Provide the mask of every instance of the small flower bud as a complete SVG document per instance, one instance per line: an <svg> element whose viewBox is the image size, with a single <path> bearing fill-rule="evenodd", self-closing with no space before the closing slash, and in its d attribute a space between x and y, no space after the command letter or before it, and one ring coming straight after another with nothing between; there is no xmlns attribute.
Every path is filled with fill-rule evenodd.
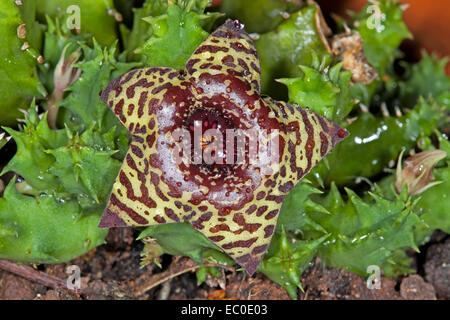
<svg viewBox="0 0 450 320"><path fill-rule="evenodd" d="M78 60L81 54L78 50L74 52L65 58L65 53L66 49L64 49L60 59L58 63L55 68L54 75L54 81L55 89L62 91L70 85L76 80L77 80L81 73L80 69L74 67L74 65Z"/></svg>
<svg viewBox="0 0 450 320"><path fill-rule="evenodd" d="M80 51L76 51L71 54L67 57L65 57L67 46L66 46L63 51L60 59L55 68L54 73L54 90L50 97L48 104L48 114L47 118L49 126L52 128L56 128L56 121L58 113L59 108L55 104L59 101L63 99L64 94L64 90L79 78L81 74L81 69L74 67L74 64L77 62L81 55Z"/></svg>
<svg viewBox="0 0 450 320"><path fill-rule="evenodd" d="M403 152L400 154L397 166L395 181L395 190L400 194L405 184L407 185L409 195L416 195L421 193L433 186L441 182L430 182L434 179L433 174L433 170L438 161L446 157L446 152L441 150L430 150L418 153L408 158L403 162L404 168L401 167L401 159Z"/></svg>

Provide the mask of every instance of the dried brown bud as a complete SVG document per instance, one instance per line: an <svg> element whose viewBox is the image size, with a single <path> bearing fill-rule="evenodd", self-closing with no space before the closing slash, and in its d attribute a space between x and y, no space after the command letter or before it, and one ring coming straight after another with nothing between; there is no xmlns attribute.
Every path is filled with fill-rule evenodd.
<svg viewBox="0 0 450 320"><path fill-rule="evenodd" d="M440 183L439 181L431 182L434 179L433 174L433 170L438 161L446 157L446 152L441 150L431 150L418 153L408 158L403 162L404 168L401 167L401 159L403 152L400 154L397 166L395 181L395 190L400 194L406 183L409 195L416 195L421 193L433 186Z"/></svg>
<svg viewBox="0 0 450 320"><path fill-rule="evenodd" d="M27 38L26 37L26 24L22 24L18 26L17 30L17 34L18 38L23 39Z"/></svg>
<svg viewBox="0 0 450 320"><path fill-rule="evenodd" d="M357 33L353 34L349 33L342 33L344 34L339 34L333 37L331 41L332 53L335 55L339 56L339 60L343 62L343 69L348 70L352 72L352 81L356 83L360 82L364 84L370 83L378 77L377 71L370 65L365 56L363 49L363 42L361 36Z"/></svg>

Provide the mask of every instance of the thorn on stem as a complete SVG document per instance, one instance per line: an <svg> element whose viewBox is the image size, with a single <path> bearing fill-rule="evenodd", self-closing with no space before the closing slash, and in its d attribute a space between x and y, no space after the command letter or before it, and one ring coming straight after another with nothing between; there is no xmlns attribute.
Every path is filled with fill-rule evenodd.
<svg viewBox="0 0 450 320"><path fill-rule="evenodd" d="M388 167L391 168L395 166L395 160L391 159L388 163Z"/></svg>
<svg viewBox="0 0 450 320"><path fill-rule="evenodd" d="M17 34L18 38L23 39L27 38L26 37L26 24L22 24L18 26L17 30Z"/></svg>
<svg viewBox="0 0 450 320"><path fill-rule="evenodd" d="M28 49L29 47L30 49L30 46L28 42L24 42L21 48L22 51L24 51Z"/></svg>
<svg viewBox="0 0 450 320"><path fill-rule="evenodd" d="M351 118L347 118L346 121L349 125L350 124L357 120L359 118L357 117L353 117Z"/></svg>
<svg viewBox="0 0 450 320"><path fill-rule="evenodd" d="M108 15L113 16L114 18L117 22L121 22L123 21L123 17L117 10L113 9L109 9L108 11Z"/></svg>
<svg viewBox="0 0 450 320"><path fill-rule="evenodd" d="M365 113L369 112L369 108L365 105L361 103L359 105L362 112Z"/></svg>
<svg viewBox="0 0 450 320"><path fill-rule="evenodd" d="M390 114L387 108L387 106L385 102L382 102L380 107L381 109L382 115L385 117L390 117Z"/></svg>
<svg viewBox="0 0 450 320"><path fill-rule="evenodd" d="M283 19L289 19L290 15L288 12L282 11L284 12L280 12L280 16L281 15Z"/></svg>

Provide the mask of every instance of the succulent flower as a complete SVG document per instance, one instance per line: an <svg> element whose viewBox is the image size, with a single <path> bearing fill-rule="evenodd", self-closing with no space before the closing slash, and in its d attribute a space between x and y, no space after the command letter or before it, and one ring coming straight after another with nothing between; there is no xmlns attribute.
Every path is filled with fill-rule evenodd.
<svg viewBox="0 0 450 320"><path fill-rule="evenodd" d="M433 169L438 162L446 157L446 152L441 150L428 150L416 154L403 161L404 166L402 170L401 161L402 153L399 157L396 173L395 182L395 187L397 192L400 194L406 183L409 195L416 195L421 193L433 186L440 183L439 181L431 182L434 178L433 173Z"/></svg>
<svg viewBox="0 0 450 320"><path fill-rule="evenodd" d="M347 130L309 110L260 96L260 63L253 42L239 21L229 20L209 36L194 52L182 70L155 67L132 70L113 81L102 91L101 98L113 111L132 136L131 145L114 185L106 208L99 226L103 228L133 226L144 226L187 221L222 249L251 275L255 272L269 245L274 231L281 205L288 191L340 141L348 135ZM271 149L271 161L265 163L261 154L264 145L258 140L260 163L254 164L247 153L240 161L227 161L239 159L240 151L235 147L221 154L224 144L218 136L245 129L250 130L254 136L268 131L266 138L278 148ZM190 138L194 136L193 144L199 143L195 138L196 129L205 134L200 142L204 152L209 151L215 161L208 163L206 158L196 162L197 152L184 154L186 161L179 161L179 142L187 143L191 152ZM173 135L181 129L188 133L187 139ZM206 134L209 129L219 133L212 138ZM273 133L278 133L276 142ZM244 146L251 148L250 142Z"/></svg>

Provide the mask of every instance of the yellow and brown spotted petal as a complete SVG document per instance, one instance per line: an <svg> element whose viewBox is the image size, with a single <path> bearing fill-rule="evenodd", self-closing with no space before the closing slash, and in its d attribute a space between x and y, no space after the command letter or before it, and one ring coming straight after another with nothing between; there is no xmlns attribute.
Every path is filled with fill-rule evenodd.
<svg viewBox="0 0 450 320"><path fill-rule="evenodd" d="M259 94L259 70L255 68L248 74L239 59L259 66L252 42L239 23L229 21L200 45L186 65L186 70L177 71L166 68L149 68L130 71L112 82L101 94L101 98L113 111L134 137L112 190L100 227L126 226L143 226L186 221L220 247L251 274L255 272L269 245L275 228L281 205L286 195L305 174L333 148L335 144L346 136L347 132L332 122L306 109L267 98L261 98ZM190 161L178 162L176 148L180 140L172 135L181 128L191 137L193 124L200 121L203 129L218 128L224 133L228 129L243 129L249 135L257 135L262 132L279 132L277 165L270 165L271 173L263 172L263 168L248 161L232 164L225 163L219 164L194 163ZM223 53L232 54L237 64L231 65ZM204 58L211 64L203 67L199 60ZM211 48L223 44L222 50Z"/></svg>
<svg viewBox="0 0 450 320"><path fill-rule="evenodd" d="M236 20L227 20L227 22L211 34L195 51L186 64L186 69L192 81L193 81L206 91L210 88L215 91L219 90L216 87L232 79L236 82L240 80L242 86L246 86L250 85L255 91L259 92L260 88L260 63L257 52L252 40L244 30L244 25Z"/></svg>
<svg viewBox="0 0 450 320"><path fill-rule="evenodd" d="M191 108L195 100L192 91L192 84L184 79L184 73L168 68L151 67L129 71L111 82L102 92L100 97L132 135L132 141L112 190L105 212L100 223L100 227L148 225L167 222L162 216L171 217L170 210L175 209L159 205L159 203L165 203L172 199L167 190L161 191L160 178L163 174L168 177L167 170L163 168L163 162L168 164L173 157L167 154L166 135L183 126L180 114L182 108ZM181 221L178 217L168 221L175 222Z"/></svg>
<svg viewBox="0 0 450 320"><path fill-rule="evenodd" d="M161 106L159 103L163 93L165 93L169 87L180 85L184 81L184 85L190 87L189 83L182 80L182 75L177 71L171 68L155 67L132 70L120 76L114 80L101 92L100 97L103 102L112 110L119 120L128 130L134 136L148 136L149 131L155 131L154 115L153 111ZM184 91L190 91L185 88L184 86Z"/></svg>
<svg viewBox="0 0 450 320"><path fill-rule="evenodd" d="M269 97L264 97L263 100L271 111L270 116L275 118L280 124L281 129L280 134L284 138L285 144L285 149L281 151L284 157L281 161L287 161L290 165L293 173L297 172L296 182L302 178L307 173L333 149L335 145L348 136L348 132L337 124L310 110L284 102L276 101ZM295 179L293 175L290 179Z"/></svg>

